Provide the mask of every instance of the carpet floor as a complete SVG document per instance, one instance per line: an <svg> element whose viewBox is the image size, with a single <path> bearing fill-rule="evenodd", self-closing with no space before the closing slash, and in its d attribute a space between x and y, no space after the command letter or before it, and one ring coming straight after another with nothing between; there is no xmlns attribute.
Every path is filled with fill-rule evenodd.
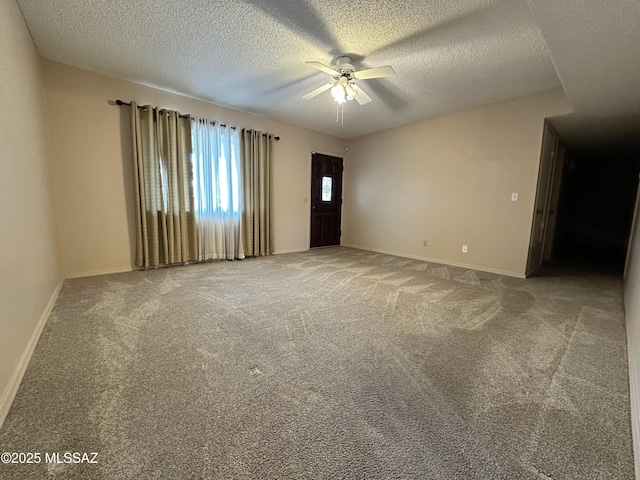
<svg viewBox="0 0 640 480"><path fill-rule="evenodd" d="M245 478L288 479L634 479L628 374L621 279L603 275L545 276L525 280L348 248L334 248L231 262L223 262L67 280L46 325L0 435L0 452L40 452L38 464L0 464L0 478L129 479L166 478L240 479ZM74 463L72 453L98 453L94 463Z"/></svg>

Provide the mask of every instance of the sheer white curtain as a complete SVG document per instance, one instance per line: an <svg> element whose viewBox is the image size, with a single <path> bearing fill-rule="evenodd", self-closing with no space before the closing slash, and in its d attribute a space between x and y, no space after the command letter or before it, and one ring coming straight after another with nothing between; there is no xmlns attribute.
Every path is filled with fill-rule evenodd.
<svg viewBox="0 0 640 480"><path fill-rule="evenodd" d="M192 121L192 135L194 186L195 195L194 206L196 222L198 249L198 260L227 259L241 259L245 257L242 242L241 209L242 193L241 195L239 141L239 133L234 129L217 124L208 120L194 117Z"/></svg>

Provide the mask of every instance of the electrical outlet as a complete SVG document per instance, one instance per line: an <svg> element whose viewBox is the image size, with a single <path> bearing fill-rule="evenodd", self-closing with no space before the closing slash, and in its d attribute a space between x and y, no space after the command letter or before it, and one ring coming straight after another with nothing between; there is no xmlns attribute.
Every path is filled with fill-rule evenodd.
<svg viewBox="0 0 640 480"><path fill-rule="evenodd" d="M462 245L462 253L468 253L468 246L466 245Z"/></svg>
<svg viewBox="0 0 640 480"><path fill-rule="evenodd" d="M426 247L428 246L428 240L423 240L423 246Z"/></svg>

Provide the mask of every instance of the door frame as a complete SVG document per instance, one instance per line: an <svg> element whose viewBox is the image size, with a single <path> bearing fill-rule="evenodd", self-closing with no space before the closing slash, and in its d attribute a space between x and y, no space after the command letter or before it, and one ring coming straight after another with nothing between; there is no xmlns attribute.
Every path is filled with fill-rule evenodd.
<svg viewBox="0 0 640 480"><path fill-rule="evenodd" d="M540 153L536 186L536 193L534 199L527 260L525 270L525 276L528 277L541 267L544 260L545 246L548 239L548 232L549 214L551 206L551 199L553 195L554 179L556 167L556 162L560 138L552 126L546 118L543 127L543 133L541 141ZM545 148L545 140L547 128L552 136L552 144L551 153L549 159L544 158ZM538 243L536 233L538 232L537 223L539 220L541 223L539 259L534 257L534 250L538 251L537 247ZM546 178L542 178L546 170L548 172ZM543 162L549 162L548 166ZM540 195L545 195L544 199ZM540 188L544 185L546 188Z"/></svg>
<svg viewBox="0 0 640 480"><path fill-rule="evenodd" d="M311 247L311 242L312 230L311 226L312 216L312 204L313 202L311 188L311 184L313 172L313 155L316 154L324 155L342 159L343 164L342 179L342 199L344 199L344 190L346 166L345 157L339 153L315 149L310 151L308 163L307 188L308 188L307 192L308 196L303 199L307 207L307 244L309 249L324 248L331 248L329 247ZM343 209L342 211L343 202L340 203L340 245L342 245L343 217Z"/></svg>
<svg viewBox="0 0 640 480"><path fill-rule="evenodd" d="M556 151L554 161L554 169L551 182L551 189L549 201L549 207L545 237L545 242L543 252L543 261L551 261L554 255L554 250L556 229L558 218L558 211L560 199L565 160L568 154L567 147L558 135L556 146Z"/></svg>

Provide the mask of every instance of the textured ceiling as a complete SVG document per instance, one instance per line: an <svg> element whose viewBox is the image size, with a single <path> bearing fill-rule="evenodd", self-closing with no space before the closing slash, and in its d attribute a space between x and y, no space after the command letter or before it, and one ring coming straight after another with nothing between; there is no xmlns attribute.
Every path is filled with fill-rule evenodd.
<svg viewBox="0 0 640 480"><path fill-rule="evenodd" d="M574 114L553 119L552 123L558 132L575 147L589 148L596 147L614 148L619 146L632 147L635 152L640 152L640 2L636 0L582 1L532 0L531 5L547 44L563 87L575 110Z"/></svg>
<svg viewBox="0 0 640 480"><path fill-rule="evenodd" d="M640 59L638 36L638 3L634 0L595 2L548 0L349 0L217 0L18 0L39 53L46 58L206 100L214 103L345 138L349 138L562 85L584 123L606 105L608 116L638 114L637 108L629 108L628 94L639 95L637 71ZM358 82L374 101L362 106L350 101L344 110L344 126L336 122L336 106L328 91L308 101L300 97L330 80L328 76L304 64L311 59L331 65L340 54L351 54L356 70L392 64L397 76ZM627 78L611 89L605 85L612 76ZM595 69L598 73L584 81L583 76ZM617 72L624 62L627 68L623 75ZM629 50L620 57L620 46ZM599 67L600 56L607 60Z"/></svg>

